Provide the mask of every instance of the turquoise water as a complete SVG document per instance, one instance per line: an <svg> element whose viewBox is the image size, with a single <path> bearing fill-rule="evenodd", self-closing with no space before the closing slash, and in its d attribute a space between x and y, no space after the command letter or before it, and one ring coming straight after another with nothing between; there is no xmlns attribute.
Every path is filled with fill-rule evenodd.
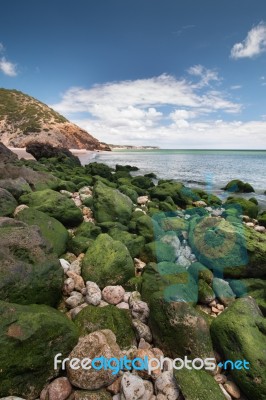
<svg viewBox="0 0 266 400"><path fill-rule="evenodd" d="M118 151L96 153L91 156L82 156L80 157L83 164L94 161L101 162L113 167L117 164L127 165L125 164L135 165L141 169L138 173L143 174L153 172L160 178L165 179L174 179L192 187L201 187L207 189L216 194L223 195L220 189L228 182L233 179L240 179L251 184L254 188L256 192L256 196L261 204L266 206L266 196L263 194L266 189L266 151L212 150L130 150L116 150ZM251 197L251 195L245 195L245 197Z"/></svg>

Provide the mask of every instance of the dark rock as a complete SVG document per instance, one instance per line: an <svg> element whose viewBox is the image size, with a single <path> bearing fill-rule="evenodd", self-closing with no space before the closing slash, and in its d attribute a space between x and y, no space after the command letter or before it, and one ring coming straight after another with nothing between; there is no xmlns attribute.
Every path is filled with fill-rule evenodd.
<svg viewBox="0 0 266 400"><path fill-rule="evenodd" d="M37 161L41 159L42 158L51 158L55 157L58 158L58 161L61 162L67 159L71 160L71 164L79 166L81 165L79 158L71 153L68 149L64 148L53 147L51 144L47 143L32 142L28 144L27 143L26 151L32 155Z"/></svg>
<svg viewBox="0 0 266 400"><path fill-rule="evenodd" d="M14 162L18 160L18 156L10 150L2 143L0 141L0 162L6 163L9 162Z"/></svg>
<svg viewBox="0 0 266 400"><path fill-rule="evenodd" d="M0 187L0 217L11 216L17 206L17 202L10 192Z"/></svg>

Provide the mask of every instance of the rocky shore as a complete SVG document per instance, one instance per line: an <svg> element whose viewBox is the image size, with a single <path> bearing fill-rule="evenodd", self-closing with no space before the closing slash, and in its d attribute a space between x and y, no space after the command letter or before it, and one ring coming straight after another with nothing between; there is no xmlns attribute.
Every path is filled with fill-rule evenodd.
<svg viewBox="0 0 266 400"><path fill-rule="evenodd" d="M65 151L51 148L41 149L37 147L29 149L37 160L20 159L0 143L0 307L1 311L0 328L0 400L103 400L107 399L120 400L266 400L266 322L266 212L261 212L256 201L252 196L253 188L245 182L234 180L223 189L231 194L223 204L219 198L200 189L191 189L178 182L159 179L153 174L131 176L131 171L136 171L137 167L117 165L115 169L94 162L82 167L78 158ZM107 357L149 360L167 357L170 361L177 358L200 359L215 359L215 367L212 371L205 369L173 369L170 362L165 362L162 369L154 367L152 372L138 369L128 371L124 368L114 373L109 369L73 369L68 360L64 369L61 364L55 367L54 358L58 353L62 359ZM247 362L250 369L226 367L226 360ZM240 192L251 193L249 200L238 197Z"/></svg>

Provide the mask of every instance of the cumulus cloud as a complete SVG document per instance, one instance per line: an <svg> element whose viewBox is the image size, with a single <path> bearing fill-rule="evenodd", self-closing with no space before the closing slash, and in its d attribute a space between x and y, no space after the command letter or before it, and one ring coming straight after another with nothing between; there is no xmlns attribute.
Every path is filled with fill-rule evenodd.
<svg viewBox="0 0 266 400"><path fill-rule="evenodd" d="M17 71L16 64L13 63L7 60L3 55L5 51L4 45L1 42L0 44L0 55L2 55L2 57L0 57L0 71L6 75L12 77L16 76L17 75Z"/></svg>
<svg viewBox="0 0 266 400"><path fill-rule="evenodd" d="M246 38L241 42L235 44L231 50L231 57L235 59L244 58L251 58L257 56L266 51L266 25L264 22L260 22L257 26L253 27L248 33Z"/></svg>
<svg viewBox="0 0 266 400"><path fill-rule="evenodd" d="M195 76L200 78L200 80L196 85L195 87L200 88L205 86L209 86L211 82L220 82L223 78L219 77L218 72L215 70L208 69L203 66L199 64L191 67L188 69L188 73Z"/></svg>
<svg viewBox="0 0 266 400"><path fill-rule="evenodd" d="M102 141L115 144L156 145L165 148L265 148L266 121L255 121L245 122L235 119L242 109L242 105L233 101L225 92L214 87L216 83L220 83L220 78L216 72L211 77L211 71L200 66L196 66L189 70L189 74L199 81L193 82L185 78L180 79L166 74L152 78L114 82L96 85L88 89L82 88L71 88L64 93L60 102L51 106L58 111ZM200 82L207 76L209 76L204 85ZM82 119L78 113L82 113Z"/></svg>

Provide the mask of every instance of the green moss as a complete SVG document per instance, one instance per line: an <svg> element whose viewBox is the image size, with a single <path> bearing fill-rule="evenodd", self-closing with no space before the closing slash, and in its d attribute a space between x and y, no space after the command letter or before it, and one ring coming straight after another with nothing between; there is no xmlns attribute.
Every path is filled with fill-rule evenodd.
<svg viewBox="0 0 266 400"><path fill-rule="evenodd" d="M247 193L254 192L254 190L252 186L248 183L244 183L243 181L239 180L236 179L229 182L223 189L233 193Z"/></svg>
<svg viewBox="0 0 266 400"><path fill-rule="evenodd" d="M145 244L145 239L141 236L124 231L122 231L118 228L114 228L109 230L108 234L115 240L121 241L127 248L128 249L131 256L132 257L138 257Z"/></svg>
<svg viewBox="0 0 266 400"><path fill-rule="evenodd" d="M17 202L15 198L7 190L0 188L0 217L11 216L17 206Z"/></svg>
<svg viewBox="0 0 266 400"><path fill-rule="evenodd" d="M251 201L245 199L243 198L233 197L231 198L230 198L226 201L224 207L225 205L226 210L232 208L236 211L237 215L247 215L252 218L256 218L258 214L258 206Z"/></svg>
<svg viewBox="0 0 266 400"><path fill-rule="evenodd" d="M117 308L116 306L110 305L103 307L97 307L89 305L79 312L74 321L78 328L81 335L86 335L92 332L104 329L110 329L116 336L117 342L122 349L128 348L135 344L135 336L130 315L130 311Z"/></svg>

